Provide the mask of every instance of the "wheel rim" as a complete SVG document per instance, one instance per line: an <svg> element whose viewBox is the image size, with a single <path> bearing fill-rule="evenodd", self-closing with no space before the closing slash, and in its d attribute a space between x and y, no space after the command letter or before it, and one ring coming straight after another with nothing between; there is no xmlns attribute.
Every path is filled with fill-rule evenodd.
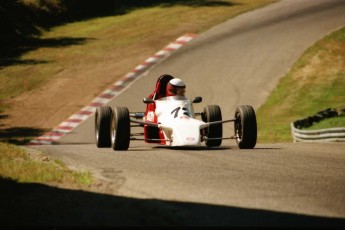
<svg viewBox="0 0 345 230"><path fill-rule="evenodd" d="M95 127L95 133L97 143L99 140L99 120L98 113L96 113L95 117L96 115L95 124L96 122Z"/></svg>
<svg viewBox="0 0 345 230"><path fill-rule="evenodd" d="M111 125L111 138L112 144L114 147L114 144L116 140L116 129L115 120L115 116L112 120Z"/></svg>
<svg viewBox="0 0 345 230"><path fill-rule="evenodd" d="M237 112L236 117L235 126L236 138L239 143L242 139L242 129L241 118L239 114Z"/></svg>

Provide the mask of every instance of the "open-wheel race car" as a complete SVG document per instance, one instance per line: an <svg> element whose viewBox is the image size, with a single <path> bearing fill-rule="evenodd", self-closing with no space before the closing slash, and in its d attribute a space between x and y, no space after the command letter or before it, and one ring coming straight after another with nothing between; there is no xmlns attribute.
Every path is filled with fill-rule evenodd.
<svg viewBox="0 0 345 230"><path fill-rule="evenodd" d="M150 96L143 99L146 106L146 112L130 112L127 107L121 107L101 106L96 109L95 118L95 134L97 147L102 148L112 148L115 150L128 150L131 141L135 141L140 140L149 143L168 146L200 146L204 142L207 147L216 147L221 145L223 139L235 139L238 147L241 149L251 149L255 147L257 139L257 125L255 112L252 106L248 105L241 105L236 108L233 119L222 120L221 108L217 105L209 105L205 106L202 112L195 112L192 104L202 102L202 97L196 97L191 100L184 96L166 96L166 90L167 84L172 77L169 75L162 75L157 81L155 90ZM230 137L223 137L223 123L234 122L234 135ZM139 132L133 132L134 127L144 128Z"/></svg>

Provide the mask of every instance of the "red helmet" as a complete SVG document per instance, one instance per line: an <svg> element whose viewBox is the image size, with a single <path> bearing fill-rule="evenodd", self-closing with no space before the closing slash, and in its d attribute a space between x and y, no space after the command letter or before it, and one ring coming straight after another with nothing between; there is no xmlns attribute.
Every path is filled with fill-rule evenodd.
<svg viewBox="0 0 345 230"><path fill-rule="evenodd" d="M186 87L184 83L181 79L177 78L173 78L175 79L171 79L167 85L166 92L166 96L185 96Z"/></svg>

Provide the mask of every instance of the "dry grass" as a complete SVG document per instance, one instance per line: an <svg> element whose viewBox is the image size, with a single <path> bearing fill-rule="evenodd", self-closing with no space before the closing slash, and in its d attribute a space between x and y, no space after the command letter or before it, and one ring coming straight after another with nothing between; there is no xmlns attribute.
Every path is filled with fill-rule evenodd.
<svg viewBox="0 0 345 230"><path fill-rule="evenodd" d="M57 183L74 185L83 184L87 185L92 183L91 173L87 172L80 172L69 170L61 161L53 160L33 150L29 151L25 149L19 148L11 144L3 143L0 142L0 147L1 151L0 158L0 178L6 178L15 180L19 182Z"/></svg>
<svg viewBox="0 0 345 230"><path fill-rule="evenodd" d="M267 102L258 110L259 136L259 142L292 142L290 127L290 122L307 117L327 108L344 108L345 95L344 91L345 85L345 29L342 29L321 40L307 50L295 64L291 71L282 79L276 89L268 99ZM345 126L345 118L339 118L335 124L333 121L328 121L321 127L333 127L333 125Z"/></svg>
<svg viewBox="0 0 345 230"><path fill-rule="evenodd" d="M100 93L150 56L180 36L187 33L199 33L215 25L231 18L239 14L267 4L272 0L253 1L249 0L239 0L235 1L222 1L224 4L197 6L175 5L167 7L159 6L135 10L123 15L118 15L87 20L68 24L54 28L44 33L36 47L27 47L31 50L20 57L20 64L10 66L0 69L0 108L8 117L3 120L3 128L18 127L34 127L48 130L53 128L72 114L78 111Z"/></svg>

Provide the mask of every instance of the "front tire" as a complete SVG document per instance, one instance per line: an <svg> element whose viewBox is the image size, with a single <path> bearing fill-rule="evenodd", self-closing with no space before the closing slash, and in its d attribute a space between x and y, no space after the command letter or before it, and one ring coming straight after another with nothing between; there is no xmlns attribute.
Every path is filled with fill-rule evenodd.
<svg viewBox="0 0 345 230"><path fill-rule="evenodd" d="M110 106L101 106L103 107L99 107L96 109L95 118L95 132L96 144L98 148L107 148L111 147L110 126L111 125L112 109Z"/></svg>
<svg viewBox="0 0 345 230"><path fill-rule="evenodd" d="M214 125L211 125L205 129L205 135L207 139L205 141L206 146L211 147L213 147L220 146L222 142L222 134L223 136L222 129L223 131L222 123ZM202 115L202 120L207 123L210 122L217 121L221 121L222 119L221 110L219 106L217 105L207 105L204 109ZM213 138L218 138L216 139L211 139Z"/></svg>
<svg viewBox="0 0 345 230"><path fill-rule="evenodd" d="M113 117L111 120L111 144L113 149L116 150L126 150L129 148L130 140L130 117L128 108L124 107L115 107L114 110Z"/></svg>
<svg viewBox="0 0 345 230"><path fill-rule="evenodd" d="M257 139L257 125L255 112L253 108L251 106L247 105L244 105L237 107L235 111L235 121L234 125L236 140L237 144L240 149L251 149L255 147Z"/></svg>

